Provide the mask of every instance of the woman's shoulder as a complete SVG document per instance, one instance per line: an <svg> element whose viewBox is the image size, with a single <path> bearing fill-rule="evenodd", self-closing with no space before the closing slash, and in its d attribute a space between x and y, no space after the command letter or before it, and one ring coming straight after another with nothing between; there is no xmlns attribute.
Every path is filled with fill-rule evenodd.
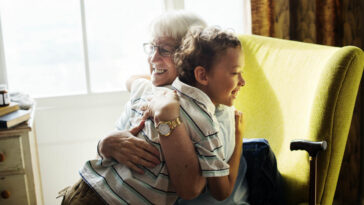
<svg viewBox="0 0 364 205"><path fill-rule="evenodd" d="M131 83L131 88L130 92L131 98L138 98L145 94L145 93L149 93L152 92L153 88L153 85L150 80L145 79L142 78L134 80L132 84Z"/></svg>

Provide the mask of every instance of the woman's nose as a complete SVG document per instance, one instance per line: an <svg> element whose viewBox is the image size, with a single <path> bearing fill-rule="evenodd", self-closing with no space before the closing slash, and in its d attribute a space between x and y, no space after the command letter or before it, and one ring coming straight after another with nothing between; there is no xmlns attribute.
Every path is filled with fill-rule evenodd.
<svg viewBox="0 0 364 205"><path fill-rule="evenodd" d="M149 57L151 62L155 62L159 60L160 60L161 55L160 57L158 50L159 49L154 49L152 53L151 53Z"/></svg>

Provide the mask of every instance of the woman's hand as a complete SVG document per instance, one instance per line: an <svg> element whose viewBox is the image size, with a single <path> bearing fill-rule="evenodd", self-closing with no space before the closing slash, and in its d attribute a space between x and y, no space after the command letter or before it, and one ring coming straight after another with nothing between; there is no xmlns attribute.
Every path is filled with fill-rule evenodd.
<svg viewBox="0 0 364 205"><path fill-rule="evenodd" d="M154 117L155 124L156 124L160 121L165 121L172 120L178 117L179 115L179 111L180 107L178 95L177 95L176 91L171 90L166 88L155 93L153 97L153 98L150 99L149 104L143 107L144 114L143 118L144 120L149 117Z"/></svg>
<svg viewBox="0 0 364 205"><path fill-rule="evenodd" d="M143 170L136 165L140 165L151 168L155 166L160 163L159 158L159 153L158 149L144 140L139 138L135 137L144 127L144 120L139 125L133 128L128 131L116 131L110 134L100 141L99 145L98 150L101 155L106 158L113 158L117 161L127 166L138 173L143 174Z"/></svg>

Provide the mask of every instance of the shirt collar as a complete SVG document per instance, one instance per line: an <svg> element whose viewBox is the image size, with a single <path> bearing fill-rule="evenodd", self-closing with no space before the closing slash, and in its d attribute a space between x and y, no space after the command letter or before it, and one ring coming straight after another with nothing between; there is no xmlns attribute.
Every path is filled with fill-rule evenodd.
<svg viewBox="0 0 364 205"><path fill-rule="evenodd" d="M201 90L197 88L184 83L177 77L172 84L172 87L177 90L177 91L190 98L194 99L199 105L204 107L209 113L214 114L215 112L215 106L212 102L209 96Z"/></svg>

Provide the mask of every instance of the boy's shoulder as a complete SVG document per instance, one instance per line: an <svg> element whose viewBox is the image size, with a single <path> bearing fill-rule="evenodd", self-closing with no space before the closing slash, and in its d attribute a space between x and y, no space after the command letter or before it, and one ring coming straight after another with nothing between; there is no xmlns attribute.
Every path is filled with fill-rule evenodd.
<svg viewBox="0 0 364 205"><path fill-rule="evenodd" d="M185 102L195 104L205 110L209 115L213 115L215 111L215 106L212 102L208 95L204 92L196 87L187 84L181 81L180 81L178 77L172 84L172 89L174 89L178 91L177 93L179 94L181 98L185 100Z"/></svg>
<svg viewBox="0 0 364 205"><path fill-rule="evenodd" d="M190 98L182 96L180 96L180 113L181 119L185 122L188 129L193 133L198 133L199 137L197 138L203 139L203 137L207 137L209 136L216 135L220 130L219 124L218 121L212 112L210 112L202 105Z"/></svg>

